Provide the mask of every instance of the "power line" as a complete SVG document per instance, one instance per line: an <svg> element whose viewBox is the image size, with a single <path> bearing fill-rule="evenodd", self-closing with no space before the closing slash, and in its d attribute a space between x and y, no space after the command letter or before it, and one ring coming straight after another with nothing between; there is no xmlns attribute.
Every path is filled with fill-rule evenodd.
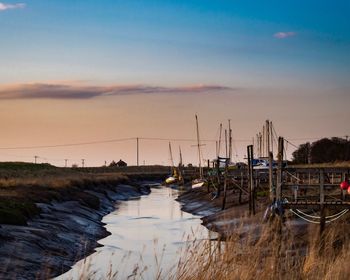
<svg viewBox="0 0 350 280"><path fill-rule="evenodd" d="M87 145L102 144L106 143L123 142L130 141L138 139L141 140L162 141L167 141L188 142L195 142L196 140L197 139L181 138L166 138L146 137L134 137L130 138L124 138L116 139L102 140L96 141L82 142L72 143L62 144L48 145L26 146L4 147L0 147L0 150L25 150L34 149L55 148L63 147L80 146ZM250 142L250 140L244 139L237 139L234 141L239 142ZM217 140L205 139L200 141L204 142L214 142Z"/></svg>
<svg viewBox="0 0 350 280"><path fill-rule="evenodd" d="M28 149L32 149L51 148L66 147L73 146L77 146L88 145L99 144L108 143L119 142L128 141L136 139L137 138L123 138L121 139L114 139L97 141L85 142L74 143L64 144L49 145L29 146L7 147L0 147L0 150L13 150Z"/></svg>

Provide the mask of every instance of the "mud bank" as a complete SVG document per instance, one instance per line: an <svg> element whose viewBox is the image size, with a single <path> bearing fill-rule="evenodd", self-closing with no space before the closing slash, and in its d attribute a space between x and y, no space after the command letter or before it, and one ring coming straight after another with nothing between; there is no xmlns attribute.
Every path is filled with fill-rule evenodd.
<svg viewBox="0 0 350 280"><path fill-rule="evenodd" d="M137 177L137 181L131 179L128 184L119 184L115 186L105 186L101 185L89 190L82 190L82 193L94 201L98 200L98 208L94 202L90 204L80 200L75 200L73 194L70 200L60 201L53 201L49 203L36 203L40 210L40 214L29 220L26 226L0 224L0 279L48 279L59 275L68 270L77 261L92 253L99 245L97 241L109 235L101 221L104 216L118 207L118 201L134 199L150 193L150 184Z"/></svg>
<svg viewBox="0 0 350 280"><path fill-rule="evenodd" d="M243 237L246 234L254 234L256 238L258 238L264 225L267 225L263 221L265 211L268 206L268 198L264 197L257 199L256 206L256 213L253 217L249 215L248 201L246 196L242 196L241 203L239 203L239 195L234 192L228 192L227 197L225 210L222 210L222 197L213 199L211 194L207 192L206 188L199 188L197 189L192 189L180 195L177 200L182 204L182 210L196 215L202 216L202 224L210 230L219 233L223 239L234 234L238 234ZM309 229L309 225L302 221L294 219L288 219L285 223L286 227L283 228L295 235L304 236Z"/></svg>

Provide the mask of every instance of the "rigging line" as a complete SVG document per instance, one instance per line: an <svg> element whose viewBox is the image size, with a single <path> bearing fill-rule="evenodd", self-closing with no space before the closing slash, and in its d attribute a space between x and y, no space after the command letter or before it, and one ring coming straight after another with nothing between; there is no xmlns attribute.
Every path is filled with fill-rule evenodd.
<svg viewBox="0 0 350 280"><path fill-rule="evenodd" d="M323 138L334 138L332 137L340 138L344 138L344 136L331 136L327 137L325 136L323 137L312 137L306 138L308 137L302 138L291 138L288 140L295 141L300 141L315 140L319 140Z"/></svg>
<svg viewBox="0 0 350 280"><path fill-rule="evenodd" d="M345 209L333 215L327 216L326 215L325 219L328 219L336 217L345 213L349 211L349 209ZM297 212L307 217L315 219L321 219L321 217L319 216L315 216L307 214L304 212L298 209L296 209Z"/></svg>
<svg viewBox="0 0 350 280"><path fill-rule="evenodd" d="M298 149L299 147L288 140L286 139L284 139L287 143L294 147Z"/></svg>
<svg viewBox="0 0 350 280"><path fill-rule="evenodd" d="M318 140L326 137L311 137L309 138L291 138L288 140L297 141L301 141L314 140ZM339 138L341 138L340 136Z"/></svg>
<svg viewBox="0 0 350 280"><path fill-rule="evenodd" d="M115 139L96 141L87 142L73 143L66 144L46 145L30 146L10 147L0 147L0 150L12 150L31 149L51 148L52 148L75 146L89 145L107 143L120 142L134 140L137 138L122 138L120 139Z"/></svg>
<svg viewBox="0 0 350 280"><path fill-rule="evenodd" d="M20 158L33 158L33 156L23 156L8 154L4 153L0 153L1 156L11 157Z"/></svg>

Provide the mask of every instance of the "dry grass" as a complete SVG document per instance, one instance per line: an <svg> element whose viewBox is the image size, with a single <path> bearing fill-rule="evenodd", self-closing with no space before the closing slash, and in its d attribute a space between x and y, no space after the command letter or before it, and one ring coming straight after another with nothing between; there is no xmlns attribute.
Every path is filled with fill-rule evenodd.
<svg viewBox="0 0 350 280"><path fill-rule="evenodd" d="M25 225L28 219L40 212L35 203L47 203L54 200L58 201L77 200L83 204L94 209L99 209L99 199L83 190L90 190L101 191L101 189L113 189L118 183L128 182L128 177L120 170L113 168L76 169L72 168L59 168L46 164L32 164L17 162L9 162L5 163L0 163L0 224L10 224ZM133 177L137 177L137 169L132 168ZM157 169L152 169L153 173ZM124 172L129 169L123 169Z"/></svg>
<svg viewBox="0 0 350 280"><path fill-rule="evenodd" d="M255 230L243 236L238 232L230 237L224 242L212 242L208 241L199 243L187 249L179 264L177 274L172 278L181 280L204 279L274 279L350 279L350 267L347 261L350 257L349 226L346 222L334 224L325 231L323 236L319 239L318 228L311 229L307 241L292 235L287 228L282 229L282 234L279 234L279 225L276 221L270 225L263 226L258 234Z"/></svg>

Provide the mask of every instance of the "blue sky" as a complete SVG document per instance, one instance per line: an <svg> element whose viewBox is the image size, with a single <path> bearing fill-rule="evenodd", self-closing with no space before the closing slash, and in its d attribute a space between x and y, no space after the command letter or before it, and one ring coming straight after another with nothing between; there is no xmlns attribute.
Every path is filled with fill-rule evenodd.
<svg viewBox="0 0 350 280"><path fill-rule="evenodd" d="M1 70L1 83L31 82L58 80L86 80L94 82L116 83L187 84L208 82L232 86L273 86L290 87L297 83L306 86L348 86L350 33L350 22L347 18L350 11L349 1L166 1L85 1L62 0L58 1L28 1L24 8L7 10L0 12L0 31L2 35L2 41L0 58L5 67ZM279 39L272 36L279 32L292 32L295 36ZM14 1L6 1L12 4L19 3Z"/></svg>

